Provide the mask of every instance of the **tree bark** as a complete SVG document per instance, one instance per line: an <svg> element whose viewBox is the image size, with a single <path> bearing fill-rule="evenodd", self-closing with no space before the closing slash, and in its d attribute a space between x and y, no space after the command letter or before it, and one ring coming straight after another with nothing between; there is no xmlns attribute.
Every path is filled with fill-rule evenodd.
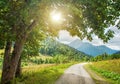
<svg viewBox="0 0 120 84"><path fill-rule="evenodd" d="M21 75L21 57L20 57L17 67L15 75L15 77L20 77Z"/></svg>
<svg viewBox="0 0 120 84"><path fill-rule="evenodd" d="M13 43L8 41L6 44L6 46L4 56L3 65L2 72L3 70L2 75L2 79L1 77L2 84L5 84L5 80L9 78L8 77L10 66L10 55L12 44Z"/></svg>
<svg viewBox="0 0 120 84"><path fill-rule="evenodd" d="M15 75L17 67L20 57L22 50L22 49L24 42L20 42L25 40L26 39L22 40L21 38L21 41L19 40L15 43L14 50L12 54L11 61L10 65L11 63L10 68L10 73L11 73L10 77L12 80L14 76L15 78Z"/></svg>

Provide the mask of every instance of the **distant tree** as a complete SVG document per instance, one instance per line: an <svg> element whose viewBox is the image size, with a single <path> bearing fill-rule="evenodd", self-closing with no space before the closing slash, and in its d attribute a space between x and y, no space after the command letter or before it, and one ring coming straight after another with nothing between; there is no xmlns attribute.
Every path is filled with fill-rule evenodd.
<svg viewBox="0 0 120 84"><path fill-rule="evenodd" d="M109 57L112 59L119 59L120 58L120 54L113 54Z"/></svg>

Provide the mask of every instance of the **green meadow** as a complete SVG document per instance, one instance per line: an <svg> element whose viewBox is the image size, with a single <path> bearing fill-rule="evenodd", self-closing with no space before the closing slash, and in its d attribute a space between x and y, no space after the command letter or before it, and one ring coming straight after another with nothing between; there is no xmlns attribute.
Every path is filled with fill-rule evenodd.
<svg viewBox="0 0 120 84"><path fill-rule="evenodd" d="M109 82L112 84L119 84L120 82L120 59L115 59L113 60L108 60L104 61L92 62L93 63L89 64L89 68L95 72L99 75L104 78Z"/></svg>

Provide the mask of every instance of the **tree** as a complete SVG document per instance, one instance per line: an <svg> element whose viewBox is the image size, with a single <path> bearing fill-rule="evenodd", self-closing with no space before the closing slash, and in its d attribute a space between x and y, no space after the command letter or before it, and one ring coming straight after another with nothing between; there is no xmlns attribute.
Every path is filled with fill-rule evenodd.
<svg viewBox="0 0 120 84"><path fill-rule="evenodd" d="M7 11L5 11L4 16L3 18L2 16L2 20L5 21L7 26L1 26L1 29L4 30L6 29L5 33L7 33L3 36L6 36L5 41L6 41L6 45L3 64L2 76L1 83L3 84L7 84L11 82L11 81L15 76L16 71L19 59L20 59L21 51L22 53L22 48L24 44L29 33L30 31L31 33L32 29L35 25L36 21L34 20L33 20L30 22L28 22L30 18L32 15L32 14L28 17L26 17L27 19L24 18L25 14L26 13L28 13L28 11L26 12L26 8L28 8L30 7L26 5L29 5L28 2L22 1L11 1L13 0L9 1L0 1L6 4L4 5L8 5L2 8L4 9L7 8ZM11 50L13 42L14 42L14 47L12 52L11 54ZM29 10L31 9L27 9ZM5 29L3 29L4 27Z"/></svg>
<svg viewBox="0 0 120 84"><path fill-rule="evenodd" d="M29 34L33 29L34 28L39 26L41 30L39 31L43 31L45 33L50 33L47 35L57 35L57 33L60 29L64 29L68 30L71 34L72 35L76 35L80 37L81 39L86 38L90 40L92 40L92 34L96 35L104 41L106 42L112 37L114 32L110 30L109 29L106 33L104 30L111 25L114 25L115 21L120 18L119 17L120 13L120 9L119 4L120 6L120 0L100 0L102 1L96 0L28 0L1 0L0 3L1 10L0 11L0 18L1 16L0 25L0 40L2 36L3 42L2 42L4 46L5 43L5 50L2 74L2 84L6 84L11 82L10 81L15 77L15 74L20 57L24 43L25 43L27 38ZM65 20L60 24L54 24L51 22L49 14L52 9L53 11L53 9L57 11L59 10L63 11L63 18L65 18ZM11 54L11 49L14 42L14 47L12 52Z"/></svg>
<svg viewBox="0 0 120 84"><path fill-rule="evenodd" d="M15 76L18 77L22 76L21 75L21 60L24 59L29 59L29 57L36 56L40 55L39 54L41 45L40 46L41 41L45 38L45 34L42 32L40 32L39 28L36 28L32 31L31 32L28 36L28 38L27 38L25 43L24 46L21 56L18 63L16 72Z"/></svg>

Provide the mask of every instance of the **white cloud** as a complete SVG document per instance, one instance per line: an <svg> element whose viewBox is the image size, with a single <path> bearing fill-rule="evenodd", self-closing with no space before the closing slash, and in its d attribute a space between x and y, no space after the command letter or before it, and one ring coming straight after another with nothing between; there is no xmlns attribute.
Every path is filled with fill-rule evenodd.
<svg viewBox="0 0 120 84"><path fill-rule="evenodd" d="M78 38L77 36L72 37L69 32L65 30L61 30L59 33L59 37L58 40L63 43L67 44L75 40L75 39L79 39Z"/></svg>
<svg viewBox="0 0 120 84"><path fill-rule="evenodd" d="M83 42L87 42L92 43L92 44L97 46L102 45L104 44L102 40L97 37L99 36L93 35L92 34L93 40L91 42L85 38L83 41Z"/></svg>
<svg viewBox="0 0 120 84"><path fill-rule="evenodd" d="M93 40L91 42L86 39L83 40L83 42L89 42L93 44L94 45L98 45L96 46L101 45L105 45L113 49L120 50L120 30L119 30L115 27L110 27L109 29L113 30L115 32L114 36L110 41L109 39L108 43L103 43L103 41L97 37L98 36L93 35ZM74 37L70 36L70 33L65 30L63 30L59 32L59 39L58 40L63 43L67 44L75 40L76 39L80 39L76 36Z"/></svg>

